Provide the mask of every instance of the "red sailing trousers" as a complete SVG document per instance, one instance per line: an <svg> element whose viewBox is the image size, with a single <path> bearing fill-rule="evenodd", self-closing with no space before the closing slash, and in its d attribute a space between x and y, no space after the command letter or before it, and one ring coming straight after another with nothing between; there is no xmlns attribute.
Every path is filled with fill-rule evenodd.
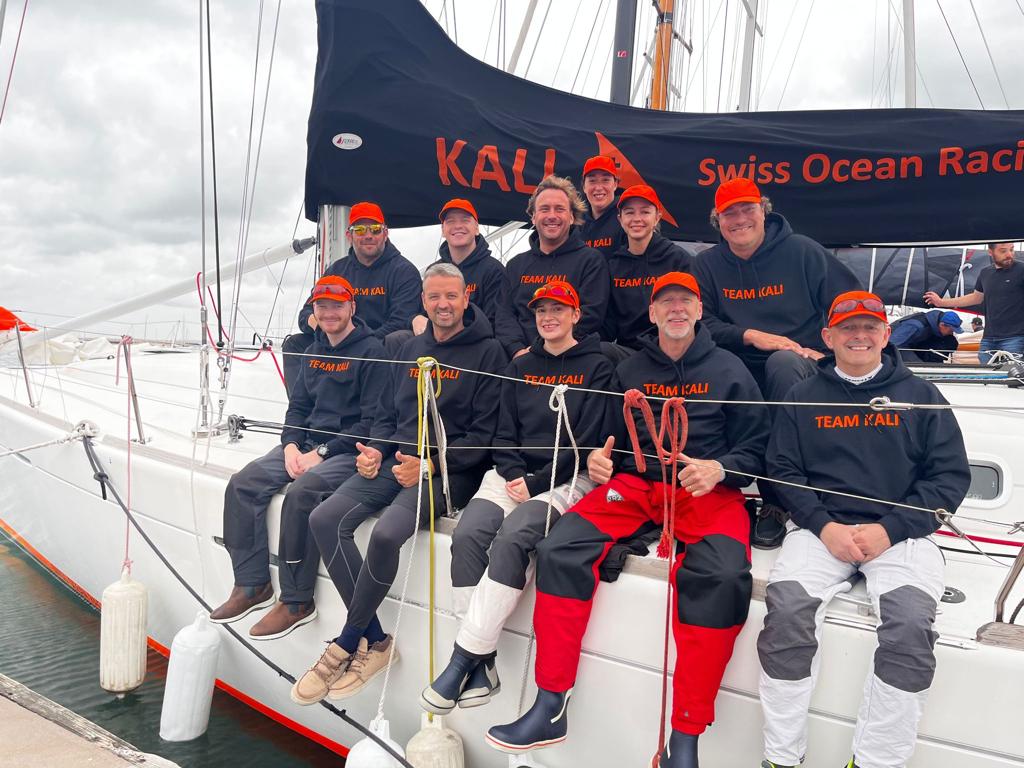
<svg viewBox="0 0 1024 768"><path fill-rule="evenodd" d="M671 576L677 590L672 622L677 655L674 673L672 727L687 734L701 734L714 718L714 702L736 638L747 616L752 586L750 571L749 520L740 491L720 485L707 495L695 499L683 489L676 491L675 536L677 543ZM574 686L584 636L599 580L598 568L613 544L663 522L663 498L672 488L635 475L621 473L587 495L561 518L537 548L537 596L534 619L537 640L536 683L546 690L561 692ZM660 615L652 619L646 631L661 631Z"/></svg>

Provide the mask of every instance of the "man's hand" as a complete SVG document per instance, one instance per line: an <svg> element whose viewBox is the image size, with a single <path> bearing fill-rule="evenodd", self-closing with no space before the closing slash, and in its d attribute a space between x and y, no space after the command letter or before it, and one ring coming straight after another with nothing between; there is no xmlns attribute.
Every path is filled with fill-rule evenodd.
<svg viewBox="0 0 1024 768"><path fill-rule="evenodd" d="M324 459L314 450L309 451L301 454L298 458L298 463L301 468L301 474L302 474L323 462Z"/></svg>
<svg viewBox="0 0 1024 768"><path fill-rule="evenodd" d="M284 454L285 468L290 477L294 480L298 478L305 470L300 464L300 458L302 454L297 445L290 443L284 447Z"/></svg>
<svg viewBox="0 0 1024 768"><path fill-rule="evenodd" d="M854 536L857 530L856 526L846 525L834 522L829 522L821 529L820 538L833 556L842 561L852 564L858 564L865 561L866 556L855 541Z"/></svg>
<svg viewBox="0 0 1024 768"><path fill-rule="evenodd" d="M747 329L743 335L743 343L748 346L752 346L763 351L773 351L786 350L795 352L799 354L806 350L799 344L786 337L765 332L753 329Z"/></svg>
<svg viewBox="0 0 1024 768"><path fill-rule="evenodd" d="M395 457L398 462L392 469L393 474L398 482L402 487L409 488L415 486L419 481L421 477L421 462L418 456L407 456L397 450ZM428 458L427 462L428 470L432 473L432 467Z"/></svg>
<svg viewBox="0 0 1024 768"><path fill-rule="evenodd" d="M853 541L862 552L864 556L861 562L867 562L875 559L892 546L887 531L881 524L872 523L857 525L853 534Z"/></svg>
<svg viewBox="0 0 1024 768"><path fill-rule="evenodd" d="M412 330L415 335L421 335L426 330L428 322L428 318L423 315L417 315L412 318L411 325Z"/></svg>
<svg viewBox="0 0 1024 768"><path fill-rule="evenodd" d="M928 291L923 294L923 298L926 303L932 306L939 307L943 307L945 302L935 291Z"/></svg>
<svg viewBox="0 0 1024 768"><path fill-rule="evenodd" d="M707 494L720 482L724 480L725 472L720 462L713 460L692 459L681 452L678 458L687 465L678 474L679 481L682 487L694 497L699 497Z"/></svg>
<svg viewBox="0 0 1024 768"><path fill-rule="evenodd" d="M307 324L311 330L316 330L318 326L318 322L316 318L313 314L310 314L307 319Z"/></svg>
<svg viewBox="0 0 1024 768"><path fill-rule="evenodd" d="M587 460L587 465L588 473L592 481L597 484L603 484L608 482L611 478L614 471L614 464L611 458L615 440L614 436L609 436L601 449L595 450L590 453Z"/></svg>
<svg viewBox="0 0 1024 768"><path fill-rule="evenodd" d="M356 468L359 475L367 479L372 479L376 477L379 472L382 460L382 453L378 450L374 448L368 447L357 441L356 446L359 453L355 461Z"/></svg>
<svg viewBox="0 0 1024 768"><path fill-rule="evenodd" d="M528 500L531 495L526 484L525 478L518 478L506 483L505 487L507 495L514 501L518 503L522 503Z"/></svg>
<svg viewBox="0 0 1024 768"><path fill-rule="evenodd" d="M802 356L815 362L822 359L826 355L819 351L807 348L802 348L802 352L800 353Z"/></svg>

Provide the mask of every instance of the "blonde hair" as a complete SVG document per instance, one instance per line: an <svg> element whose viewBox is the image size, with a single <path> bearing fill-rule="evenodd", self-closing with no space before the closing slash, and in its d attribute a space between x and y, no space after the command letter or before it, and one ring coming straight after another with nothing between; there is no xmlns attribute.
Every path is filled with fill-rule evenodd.
<svg viewBox="0 0 1024 768"><path fill-rule="evenodd" d="M574 224L582 224L584 213L587 207L572 181L567 177L561 177L550 174L539 183L528 201L526 212L532 221L535 212L536 200L543 191L551 189L560 190L567 196L573 216Z"/></svg>

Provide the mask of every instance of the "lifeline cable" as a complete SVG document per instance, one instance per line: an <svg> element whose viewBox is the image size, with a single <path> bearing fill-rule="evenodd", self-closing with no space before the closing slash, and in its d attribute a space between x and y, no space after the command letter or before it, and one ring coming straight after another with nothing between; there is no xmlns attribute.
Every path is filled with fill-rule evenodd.
<svg viewBox="0 0 1024 768"><path fill-rule="evenodd" d="M92 442L93 438L88 435L83 435L83 445L95 478L100 485L102 499L107 500L107 491L125 514L128 520L157 557L176 579L204 610L209 612L213 609L192 587L170 562L140 525L110 481L109 476L103 468ZM372 740L406 768L415 768L385 742L360 723L348 715L346 710L339 709L325 700L321 700L319 704L333 714L337 716ZM292 684L297 681L294 677L250 644L230 624L222 624L223 628L236 639L239 643L280 676Z"/></svg>

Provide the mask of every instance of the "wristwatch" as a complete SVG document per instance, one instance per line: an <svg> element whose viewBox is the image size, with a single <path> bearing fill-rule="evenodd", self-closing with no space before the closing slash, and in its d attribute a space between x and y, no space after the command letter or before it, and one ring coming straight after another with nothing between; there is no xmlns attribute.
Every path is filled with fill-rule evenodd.
<svg viewBox="0 0 1024 768"><path fill-rule="evenodd" d="M318 444L315 449L317 455L324 459L328 458L330 454L329 448L327 444Z"/></svg>

